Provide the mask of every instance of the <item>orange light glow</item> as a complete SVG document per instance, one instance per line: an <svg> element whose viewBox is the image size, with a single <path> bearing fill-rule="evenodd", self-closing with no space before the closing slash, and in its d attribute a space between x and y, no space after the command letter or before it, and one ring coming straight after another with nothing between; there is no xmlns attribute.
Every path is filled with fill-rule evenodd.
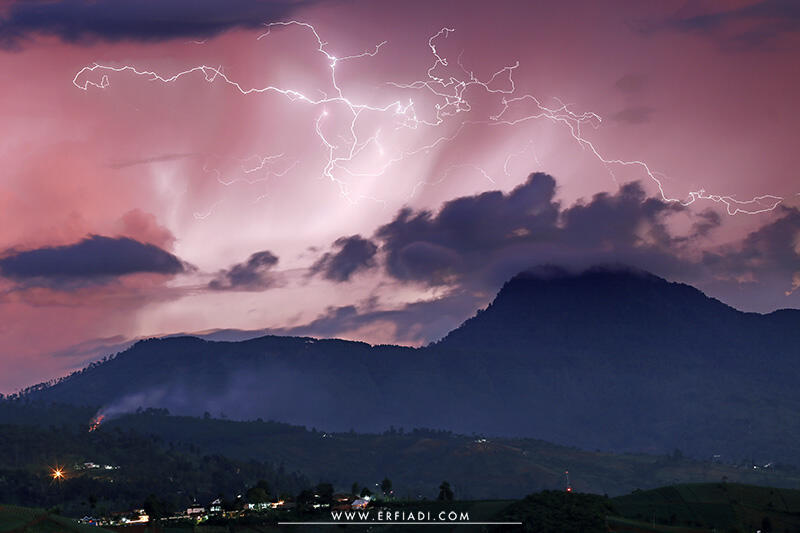
<svg viewBox="0 0 800 533"><path fill-rule="evenodd" d="M51 476L54 480L59 481L64 479L65 475L62 469L60 468L53 468L52 471Z"/></svg>
<svg viewBox="0 0 800 533"><path fill-rule="evenodd" d="M97 430L100 425L105 417L105 415L101 414L99 415L98 415L90 422L89 431L90 432Z"/></svg>

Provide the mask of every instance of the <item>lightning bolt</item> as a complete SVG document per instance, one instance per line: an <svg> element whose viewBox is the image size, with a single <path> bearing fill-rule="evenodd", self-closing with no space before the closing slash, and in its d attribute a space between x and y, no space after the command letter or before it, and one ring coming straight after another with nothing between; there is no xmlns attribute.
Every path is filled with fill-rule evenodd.
<svg viewBox="0 0 800 533"><path fill-rule="evenodd" d="M514 127L536 120L547 120L564 126L578 145L605 165L614 179L613 167L637 167L655 184L663 201L688 206L700 200L723 204L729 215L744 214L753 215L773 210L785 199L780 196L765 194L746 200L737 200L731 195L711 193L703 189L691 191L683 199L667 196L662 182L663 176L642 160L628 160L607 156L582 133L586 128L599 129L603 119L594 112L578 113L556 98L556 107L548 107L532 94L518 94L513 75L520 65L518 61L502 67L483 81L464 66L460 54L453 67L448 58L439 51L439 43L456 31L452 28L444 27L429 38L428 43L433 62L422 79L405 83L390 81L384 84L403 91L421 92L435 101L430 119L419 118L415 99L397 100L377 106L357 101L345 95L337 77L337 66L344 62L375 57L387 41L379 42L373 49L342 57L332 54L314 26L305 22L291 20L265 24L266 29L256 40L267 38L274 29L293 27L309 32L316 42L316 52L323 55L328 65L332 95L320 90L321 96L311 96L293 88L270 85L262 87L246 87L227 75L221 66L200 65L169 75L128 65L119 66L96 64L78 70L71 83L80 90L107 89L110 85L109 75L127 73L155 82L170 84L181 78L201 74L207 83L222 82L243 95L272 93L284 96L287 100L321 108L314 124L315 132L327 157L321 175L338 186L341 196L351 201L366 198L381 201L362 195L354 199L350 193L347 178L380 177L400 161L435 150L442 145L452 142L470 126L480 125ZM434 130L454 120L457 125L451 134L438 136L431 142L406 150L391 151L380 141L386 127L379 128L363 139L358 133L360 118L373 113L388 115L390 130ZM245 160L257 163L253 166L241 166L242 174L247 175L267 168L267 174L259 178L230 178L211 168L220 184L227 186L241 182L251 184L288 173L296 167L297 161L276 172L270 168L280 156L254 156ZM499 112L483 118L455 119L473 113L473 107L466 94L476 88L486 95L499 97ZM324 125L331 119L329 109L334 104L345 109L347 135L330 138L324 131ZM359 170L355 159L373 148L382 160L375 170L368 171ZM455 168L472 167L491 182L495 182L484 169L473 164L449 166L440 178L431 182L420 181L413 187L412 196L420 185L442 182ZM532 109L515 118L509 116L518 108L532 105ZM509 153L502 170L507 174L510 160L525 153ZM207 213L194 213L198 220L208 217L220 202L216 202ZM100 74L99 79L89 80L91 74Z"/></svg>
<svg viewBox="0 0 800 533"><path fill-rule="evenodd" d="M534 149L534 144L531 139L526 146L522 149L516 152L510 153L505 159L503 167L503 171L506 176L511 176L511 171L510 173L509 167L511 160L516 157L520 157L524 155L530 150L537 165L541 166L541 162L538 157Z"/></svg>

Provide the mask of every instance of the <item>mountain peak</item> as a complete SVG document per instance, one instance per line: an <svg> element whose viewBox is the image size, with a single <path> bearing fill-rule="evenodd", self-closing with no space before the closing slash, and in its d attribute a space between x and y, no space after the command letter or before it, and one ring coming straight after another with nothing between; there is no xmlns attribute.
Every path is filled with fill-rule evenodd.
<svg viewBox="0 0 800 533"><path fill-rule="evenodd" d="M536 266L521 272L511 278L509 282L517 280L537 280L548 281L570 279L574 278L609 279L613 278L620 279L624 278L664 282L665 280L645 270L623 264L599 264L580 271L571 270L563 266L551 264L545 264Z"/></svg>
<svg viewBox="0 0 800 533"><path fill-rule="evenodd" d="M510 336L522 343L553 344L568 342L582 348L607 337L608 331L616 331L633 339L658 331L661 336L684 337L710 327L718 316L736 317L744 314L686 284L671 282L646 271L623 265L599 265L577 272L553 265L542 265L521 272L505 283L492 303L437 343L452 348L473 349L495 348Z"/></svg>
<svg viewBox="0 0 800 533"><path fill-rule="evenodd" d="M344 341L268 336L237 342L210 342L188 337L142 341L124 353L50 386L31 391L28 398L101 407L108 413L131 411L139 407L167 408L174 413L224 412L238 419L264 418L340 431L383 431L388 426L447 428L457 432L536 437L587 448L664 451L679 447L695 455L734 454L740 457L758 449L772 460L796 460L797 424L773 424L770 419L793 420L800 397L796 385L800 311L784 311L766 315L739 312L685 284L670 282L641 270L612 265L575 272L547 265L523 272L508 281L491 304L438 343L417 350Z"/></svg>

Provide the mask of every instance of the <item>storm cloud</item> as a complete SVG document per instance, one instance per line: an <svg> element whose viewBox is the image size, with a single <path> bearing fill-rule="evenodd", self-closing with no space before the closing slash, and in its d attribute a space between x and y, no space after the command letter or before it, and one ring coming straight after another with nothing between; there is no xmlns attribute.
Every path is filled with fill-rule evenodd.
<svg viewBox="0 0 800 533"><path fill-rule="evenodd" d="M794 295L800 286L800 212L797 208L781 207L777 210L782 216L748 234L741 242L727 244L703 253L702 264L715 276L714 289L723 289L732 296L728 298L731 304L740 305L757 303L758 308L765 310L773 308L773 294Z"/></svg>
<svg viewBox="0 0 800 533"><path fill-rule="evenodd" d="M307 324L282 330L280 334L333 336L380 323L391 325L399 341L422 344L441 337L490 299L506 280L518 273L540 265L552 264L578 271L599 264L626 265L672 279L678 279L715 292L724 285L724 293L740 292L747 299L758 301L757 294L793 293L800 285L800 210L780 207L777 218L737 242L710 247L702 254L692 253L699 240L707 239L722 223L718 212L707 210L698 212L648 196L637 181L624 185L615 193L602 193L564 208L556 199L556 181L549 175L535 172L524 183L509 192L491 191L447 201L438 211L401 209L390 223L381 226L369 240L380 245L382 267L394 281L432 287L441 292L437 298L405 304L395 309L386 309L374 301L365 304L331 307ZM677 234L671 224L671 216L689 217L688 234ZM771 310L765 301L764 310Z"/></svg>
<svg viewBox="0 0 800 533"><path fill-rule="evenodd" d="M255 28L284 17L307 2L284 0L229 0L225 2L210 0L141 0L134 2L120 2L113 0L63 0L59 1L23 1L11 3L0 20L0 43L8 48L18 47L26 40L36 35L54 35L67 42L80 43L91 43L98 40L113 41L129 40L138 41L163 41L176 38L207 38L233 28Z"/></svg>
<svg viewBox="0 0 800 533"><path fill-rule="evenodd" d="M722 274L733 276L750 275L760 272L766 274L777 274L781 277L791 277L795 272L800 271L800 212L797 208L781 207L778 210L783 216L751 233L739 244L726 245L713 252L706 252L703 257L703 262Z"/></svg>
<svg viewBox="0 0 800 533"><path fill-rule="evenodd" d="M723 49L729 51L741 51L766 50L773 46L781 36L796 34L800 29L800 4L792 0L764 0L740 6L734 5L727 9L703 11L702 7L694 14L689 3L689 14L684 14L680 9L676 15L662 21L642 23L639 29L644 33L650 33L664 29L694 34L716 40Z"/></svg>
<svg viewBox="0 0 800 533"><path fill-rule="evenodd" d="M184 272L187 267L182 261L172 254L152 244L145 244L127 237L118 237L114 238L97 235L91 235L77 243L63 246L46 247L19 252L13 251L7 253L0 261L0 274L7 278L33 286L47 286L53 288L67 288L95 283L103 283L120 276L139 273L150 273L172 275Z"/></svg>
<svg viewBox="0 0 800 533"><path fill-rule="evenodd" d="M276 279L271 270L278 263L279 258L269 251L261 251L253 254L244 262L235 264L229 268L218 272L215 278L209 283L208 288L215 290L226 290L255 291L267 289L276 283Z"/></svg>
<svg viewBox="0 0 800 533"><path fill-rule="evenodd" d="M332 247L334 251L325 253L311 268L312 275L320 273L327 279L339 282L348 281L357 272L361 270L368 270L376 265L375 258L378 248L375 243L358 235L354 235L347 237L341 237L334 242Z"/></svg>
<svg viewBox="0 0 800 533"><path fill-rule="evenodd" d="M666 216L684 210L679 206L648 197L637 182L626 184L615 194L599 193L588 202L580 202L564 210L555 199L556 181L548 174L534 173L524 183L506 194L500 191L491 191L474 196L458 198L445 203L439 212L402 210L393 221L379 228L375 235L386 255L386 271L396 279L433 285L474 284L483 288L494 287L519 271L543 262L580 263L587 266L595 262L629 262L645 268L658 264L673 252L679 241L671 236L665 225Z"/></svg>

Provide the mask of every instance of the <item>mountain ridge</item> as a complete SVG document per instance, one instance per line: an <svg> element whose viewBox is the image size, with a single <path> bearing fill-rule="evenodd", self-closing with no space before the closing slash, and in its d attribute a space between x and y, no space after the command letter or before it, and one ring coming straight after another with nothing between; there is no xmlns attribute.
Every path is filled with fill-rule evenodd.
<svg viewBox="0 0 800 533"><path fill-rule="evenodd" d="M739 311L685 284L671 282L639 270L603 267L576 274L550 267L521 273L505 283L492 303L439 341L420 348L305 337L265 336L242 341L211 341L188 336L143 340L115 357L54 384L25 394L35 400L94 405L110 416L144 407L167 407L174 413L199 415L206 411L241 419L260 417L336 431L381 431L389 427L433 427L461 432L537 438L591 449L599 448L617 451L669 452L678 447L693 455L762 456L800 465L800 458L789 442L800 437L800 395L793 384L800 369L796 348L800 343L800 310L785 310L764 315Z"/></svg>

